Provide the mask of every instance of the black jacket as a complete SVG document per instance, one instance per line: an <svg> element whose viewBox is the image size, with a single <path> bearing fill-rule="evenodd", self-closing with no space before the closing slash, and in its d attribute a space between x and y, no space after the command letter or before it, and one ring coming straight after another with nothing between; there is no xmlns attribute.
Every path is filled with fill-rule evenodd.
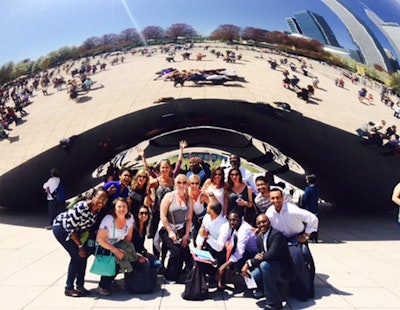
<svg viewBox="0 0 400 310"><path fill-rule="evenodd" d="M257 244L258 252L263 254L263 259L261 260L251 259L251 264L254 268L259 266L262 261L267 261L279 261L281 266L281 275L283 279L287 280L291 280L294 275L294 267L289 251L287 243L287 238L280 232L274 228L270 227L268 236L267 241L267 246L268 250L266 251L264 247L263 240L263 236L260 234L257 239Z"/></svg>

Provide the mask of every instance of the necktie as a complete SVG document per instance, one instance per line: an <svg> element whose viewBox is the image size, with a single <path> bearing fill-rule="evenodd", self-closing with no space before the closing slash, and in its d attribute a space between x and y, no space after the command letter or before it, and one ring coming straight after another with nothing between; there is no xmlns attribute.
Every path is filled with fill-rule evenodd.
<svg viewBox="0 0 400 310"><path fill-rule="evenodd" d="M237 242L237 235L236 231L233 231L232 235L229 241L229 243L227 247L226 257L226 261L228 261L230 257L234 252L235 254Z"/></svg>

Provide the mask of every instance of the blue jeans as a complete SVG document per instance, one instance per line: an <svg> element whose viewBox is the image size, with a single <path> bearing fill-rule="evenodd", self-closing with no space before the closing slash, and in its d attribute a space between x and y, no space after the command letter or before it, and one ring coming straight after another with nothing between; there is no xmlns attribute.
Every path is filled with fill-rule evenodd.
<svg viewBox="0 0 400 310"><path fill-rule="evenodd" d="M263 261L260 265L251 272L251 276L253 277L257 284L259 288L262 288L268 304L271 304L283 301L282 296L279 290L279 285L281 281L279 282L281 269L279 261L275 261L271 262Z"/></svg>
<svg viewBox="0 0 400 310"><path fill-rule="evenodd" d="M49 225L52 226L54 220L57 216L59 214L64 211L65 211L65 203L59 201L53 200L48 200L48 209L49 221Z"/></svg>
<svg viewBox="0 0 400 310"><path fill-rule="evenodd" d="M71 257L68 269L68 272L66 284L66 289L70 290L74 288L74 283L76 279L76 286L81 288L84 284L84 278L86 269L87 261L87 257L83 258L79 256L79 248L72 239L67 240L68 234L61 225L53 225L53 233L56 238L65 249Z"/></svg>

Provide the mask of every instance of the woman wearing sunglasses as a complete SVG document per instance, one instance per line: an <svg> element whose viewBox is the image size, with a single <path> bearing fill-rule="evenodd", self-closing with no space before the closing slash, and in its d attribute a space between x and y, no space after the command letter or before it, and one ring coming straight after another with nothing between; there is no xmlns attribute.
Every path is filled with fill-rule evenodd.
<svg viewBox="0 0 400 310"><path fill-rule="evenodd" d="M146 236L147 227L149 223L150 213L148 207L143 205L139 207L139 208L136 214L133 214L135 220L132 241L135 247L136 252L142 254L148 261L150 269L151 268L159 269L162 265L161 261L157 259L154 255L148 252L144 245Z"/></svg>
<svg viewBox="0 0 400 310"><path fill-rule="evenodd" d="M206 194L209 197L210 201L217 201L221 204L223 208L222 212L223 216L227 216L228 212L228 203L229 185L225 181L225 176L224 171L221 167L217 167L212 170L210 178L206 180L202 188L202 192Z"/></svg>
<svg viewBox="0 0 400 310"><path fill-rule="evenodd" d="M202 221L207 211L205 205L210 201L209 197L200 190L200 185L201 181L199 176L196 174L192 174L189 178L189 183L188 194L192 204L193 204L193 230L192 234L193 240L196 240L197 234L201 226Z"/></svg>
<svg viewBox="0 0 400 310"><path fill-rule="evenodd" d="M165 275L166 280L170 283L175 283L183 273L183 266L185 262L185 269L189 271L192 266L193 262L189 247L190 237L190 230L192 225L193 205L189 198L187 193L188 181L185 175L179 174L175 179L175 190L165 195L161 202L160 211L162 226L159 233L163 246L170 254Z"/></svg>
<svg viewBox="0 0 400 310"><path fill-rule="evenodd" d="M253 192L250 187L243 182L242 177L241 171L236 167L230 169L228 177L228 181L230 188L228 199L228 214L234 210L239 216L239 218L244 218L244 220L254 227L256 226L255 220L257 216L257 211L254 205L253 200Z"/></svg>

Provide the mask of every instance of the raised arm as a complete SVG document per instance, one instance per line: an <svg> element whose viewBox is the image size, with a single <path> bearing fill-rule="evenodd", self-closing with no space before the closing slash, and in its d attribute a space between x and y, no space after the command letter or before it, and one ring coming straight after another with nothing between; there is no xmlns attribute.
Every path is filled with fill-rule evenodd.
<svg viewBox="0 0 400 310"><path fill-rule="evenodd" d="M175 178L179 173L181 166L183 158L183 152L184 148L186 148L188 144L186 140L182 140L180 141L179 142L179 151L178 160L176 163L175 168L173 172L173 177Z"/></svg>
<svg viewBox="0 0 400 310"><path fill-rule="evenodd" d="M144 151L141 147L137 147L136 149L137 153L141 156L143 165L143 169L146 171L148 171L149 168L146 160Z"/></svg>

